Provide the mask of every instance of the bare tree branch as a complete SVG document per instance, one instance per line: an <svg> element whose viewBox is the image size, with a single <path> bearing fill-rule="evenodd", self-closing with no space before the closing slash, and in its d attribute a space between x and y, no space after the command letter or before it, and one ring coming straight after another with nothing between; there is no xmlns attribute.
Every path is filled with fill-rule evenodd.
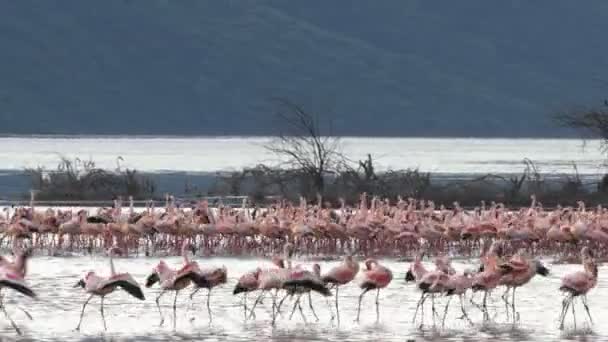
<svg viewBox="0 0 608 342"><path fill-rule="evenodd" d="M323 131L319 114L309 113L301 106L283 98L274 98L270 100L277 105L277 116L281 121L285 131L279 133L272 141L264 146L266 150L272 153L281 160L280 164L285 167L300 170L311 178L313 185L312 194L322 193L324 188L324 177L334 172L345 161L340 151L340 137L330 137L331 123L327 132Z"/></svg>
<svg viewBox="0 0 608 342"><path fill-rule="evenodd" d="M608 110L604 109L587 109L585 110L576 110L554 115L554 120L561 126L575 129L583 133L585 137L594 137L602 139L601 148L603 152L608 152Z"/></svg>

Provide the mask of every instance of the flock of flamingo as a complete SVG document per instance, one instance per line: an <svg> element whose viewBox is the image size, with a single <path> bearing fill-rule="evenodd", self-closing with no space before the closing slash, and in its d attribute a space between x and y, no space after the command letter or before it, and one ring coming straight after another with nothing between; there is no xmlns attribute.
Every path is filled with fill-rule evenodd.
<svg viewBox="0 0 608 342"><path fill-rule="evenodd" d="M608 244L608 209L600 206L589 211L581 201L577 207L559 207L546 211L533 195L531 206L511 211L499 203L484 204L472 210L465 210L456 203L449 209L443 206L437 208L433 202L400 199L395 203L374 197L370 201L364 193L357 207L348 206L342 201L341 208L330 208L319 199L317 204L308 204L303 198L297 206L282 200L266 208L249 208L244 200L242 208L219 207L211 209L205 200L188 208L176 206L172 197L168 196L165 207L159 210L152 203L143 210L136 211L131 198L127 211L123 209L121 200L116 200L112 207L98 209L93 214L86 210L36 209L33 199L29 207L5 208L6 215L0 215L0 245L9 247L21 238L32 239L34 249L47 251L50 256L73 251L88 252L103 251L115 245L125 254L166 255L179 255L182 240L186 238L208 255L243 256L268 256L280 251L285 242L292 242L301 254L330 257L351 254L400 257L412 257L427 243L434 253L442 252L470 257L479 251L479 242L483 239L502 239L509 242L510 247L523 247L533 254L551 255L570 262L577 261L581 243L595 248L600 259L606 256L603 248L598 247Z"/></svg>
<svg viewBox="0 0 608 342"><path fill-rule="evenodd" d="M76 330L80 329L86 307L94 297L100 297L100 311L105 331L104 298L120 288L135 298L145 301L144 290L130 274L115 272L113 256L134 253L181 253L184 262L174 269L162 259L145 279L145 287L160 286L156 302L162 326L165 320L159 300L167 293L173 293L173 329L176 325L177 297L181 291L191 287L190 300L201 289L207 289L207 307L210 323L212 319L211 294L213 289L228 282L226 267L202 268L188 256L200 249L210 255L218 253L271 256L272 265L263 265L240 276L233 290L234 295L242 294L244 320L255 319L255 310L270 295L272 325L284 313L281 309L288 298L293 302L290 319L297 309L306 322L302 302L307 299L311 311L316 318L312 294L323 296L334 321L340 324L339 289L356 281L361 290L355 322L360 320L362 298L370 291L375 291L376 320L380 319L380 291L394 282L392 271L378 261L377 257L412 255L413 259L402 282L413 282L421 293L412 322L424 326L424 307L431 304L433 327L438 320L444 326L451 299L458 296L462 318L473 324L467 312L466 292L483 293L480 303L470 300L483 314L483 322L491 320L486 303L495 289L504 287L503 299L507 315L514 324L519 320L514 293L537 275L546 276L550 270L534 257L539 254L556 256L569 262L580 261L583 270L563 276L559 290L565 294L559 319L561 330L570 308L576 325L574 302L580 299L589 320L593 324L586 295L597 284L598 274L597 260L602 257L608 237L608 211L601 206L589 211L581 201L577 208L567 207L546 211L532 196L532 205L518 210L507 210L503 205L492 203L467 212L456 203L452 209L437 207L431 202L399 199L396 205L373 197L369 203L364 193L358 207L327 208L321 202L311 205L302 200L299 206L293 206L283 201L267 208L220 208L213 210L204 201L189 209L175 207L171 197L160 212L150 205L142 212L135 212L132 203L124 214L119 199L112 208L101 208L91 217L84 209L77 212L49 209L37 212L33 200L29 207L15 208L0 225L3 243L12 248L14 258L0 257L0 287L14 290L28 297L36 298L36 293L26 282L28 258L37 250L55 253L66 250L108 251L111 274L104 278L91 270L74 287L82 287L89 296L84 303ZM310 256L343 255L343 262L323 273L318 262L310 269L292 263L292 256L296 253ZM456 273L448 256L455 254L468 257L480 257L479 268ZM22 333L10 316L0 295L0 308L17 333ZM436 309L435 300L445 300L443 315ZM434 259L434 268L422 263L425 256ZM258 293L253 304L248 303L247 295ZM329 296L335 296L334 304L330 305Z"/></svg>

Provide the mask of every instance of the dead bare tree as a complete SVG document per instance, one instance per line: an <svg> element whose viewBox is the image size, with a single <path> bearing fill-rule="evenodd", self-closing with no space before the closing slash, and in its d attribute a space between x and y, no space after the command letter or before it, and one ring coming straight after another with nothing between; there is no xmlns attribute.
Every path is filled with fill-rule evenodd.
<svg viewBox="0 0 608 342"><path fill-rule="evenodd" d="M601 147L603 153L608 153L608 102L604 101L604 107L569 111L555 114L554 117L555 121L561 126L578 130L584 134L584 137L600 138L602 140Z"/></svg>
<svg viewBox="0 0 608 342"><path fill-rule="evenodd" d="M334 173L344 160L340 150L341 142L339 137L332 136L331 121L327 119L327 125L322 127L319 114L309 112L299 105L284 98L275 98L271 100L276 106L277 110L276 114L283 127L281 132L270 142L264 145L265 149L279 158L281 167L290 169L299 170L308 178L312 186L311 192L306 196L314 196L318 193L323 193L325 185L325 176Z"/></svg>

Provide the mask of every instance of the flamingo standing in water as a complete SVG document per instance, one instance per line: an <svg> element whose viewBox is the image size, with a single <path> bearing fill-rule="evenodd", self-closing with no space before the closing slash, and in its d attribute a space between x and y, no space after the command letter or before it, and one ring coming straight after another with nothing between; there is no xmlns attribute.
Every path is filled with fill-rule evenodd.
<svg viewBox="0 0 608 342"><path fill-rule="evenodd" d="M191 293L190 298L192 300L194 295L202 288L208 289L207 298L207 307L209 318L209 323L213 322L212 321L212 314L210 306L210 298L212 289L227 282L227 268L224 266L221 267L199 270L199 275L207 281L202 282L201 286L195 283L196 289Z"/></svg>
<svg viewBox="0 0 608 342"><path fill-rule="evenodd" d="M442 321L442 327L444 324L450 299L453 298L450 296L456 295L459 297L462 315L461 318L467 319L469 324L473 325L465 309L464 302L466 291L472 287L472 282L471 273L469 270L465 270L462 274L456 274L450 276L446 285L447 288L446 295L451 297L446 305Z"/></svg>
<svg viewBox="0 0 608 342"><path fill-rule="evenodd" d="M391 271L387 268L379 264L377 260L373 259L367 259L364 264L365 264L366 268L363 272L363 277L359 287L363 290L359 297L356 322L359 322L362 298L368 291L376 289L377 292L376 297L376 307L377 321L379 321L379 297L380 289L386 288L392 280L393 276Z"/></svg>
<svg viewBox="0 0 608 342"><path fill-rule="evenodd" d="M136 280L128 273L116 273L113 261L113 254L116 253L115 248L109 250L110 276L105 278L99 276L93 271L88 272L75 286L84 288L86 292L90 294L89 298L84 303L76 330L79 332L85 309L90 300L95 296L101 297L100 310L104 328L104 332L107 329L104 312L104 302L105 296L114 292L118 287L124 290L132 296L140 300L145 300L143 292Z"/></svg>
<svg viewBox="0 0 608 342"><path fill-rule="evenodd" d="M564 326L564 319L570 305L572 305L572 312L574 320L574 326L576 330L576 322L575 311L573 302L575 298L580 297L590 321L593 325L593 321L589 309L586 296L589 291L597 285L598 272L598 268L594 258L593 254L589 248L585 246L581 251L582 259L584 270L569 274L563 277L559 290L566 293L567 295L562 304L562 311L560 315L560 324L559 329L562 330Z"/></svg>
<svg viewBox="0 0 608 342"><path fill-rule="evenodd" d="M514 324L518 319L519 314L515 311L515 290L529 282L536 274L546 277L549 273L549 271L540 261L531 259L526 257L524 250L520 250L514 256L510 258L508 262L503 263L497 266L505 273L500 280L500 285L505 285L507 288L503 296L507 310L507 317L509 317L508 293L511 288L512 290L511 310Z"/></svg>
<svg viewBox="0 0 608 342"><path fill-rule="evenodd" d="M484 317L484 321L488 321L490 319L487 307L487 298L490 292L498 286L502 277L506 272L505 270L498 267L499 260L500 246L498 242L494 241L482 259L482 265L480 268L480 272L474 275L472 283L472 288L474 292L483 291L484 293L481 309Z"/></svg>
<svg viewBox="0 0 608 342"><path fill-rule="evenodd" d="M422 263L422 258L424 257L424 253L421 253L414 258L414 262L410 264L410 267L406 273L405 278L405 282L415 281L418 289L420 289L422 293L416 307L412 323L415 323L419 308L421 310L421 316L424 321L424 303L428 295L428 288L421 284L424 278L429 272ZM423 323L422 321L421 326L422 328Z"/></svg>
<svg viewBox="0 0 608 342"><path fill-rule="evenodd" d="M243 292L243 301L244 313L245 321L247 318L247 294L254 291L258 289L259 283L259 276L261 272L261 268L258 267L254 270L246 273L241 276L238 281L233 291L233 296Z"/></svg>
<svg viewBox="0 0 608 342"><path fill-rule="evenodd" d="M276 257L273 258L273 262L279 267L277 268L262 270L258 275L258 289L262 291L256 299L251 309L250 317L254 317L254 311L256 306L261 300L264 294L274 289L274 294L272 294L272 324L274 325L276 318L276 313L275 308L277 308L276 297L279 290L283 289L284 282L288 280L291 269L291 257L293 253L293 245L287 242L284 246L284 254L287 261L287 268L284 267L284 259Z"/></svg>
<svg viewBox="0 0 608 342"><path fill-rule="evenodd" d="M0 257L0 291L4 288L9 288L31 298L36 298L36 294L34 292L25 282L25 277L27 266L27 261L32 252L29 248L24 251L15 253L16 255L15 259L12 263L4 257ZM19 328L9 315L2 300L2 296L0 294L0 308L15 330L20 335L22 334ZM31 319L31 315L22 309L30 319Z"/></svg>
<svg viewBox="0 0 608 342"><path fill-rule="evenodd" d="M359 270L359 264L353 260L352 256L348 254L344 259L343 263L333 268L321 278L326 283L332 285L335 289L335 303L337 318L338 326L340 323L339 309L338 300L338 290L340 286L345 285L349 283L354 279L357 274Z"/></svg>
<svg viewBox="0 0 608 342"><path fill-rule="evenodd" d="M324 296L331 296L331 293L321 278L320 272L321 270L319 264L313 264L313 272L300 268L296 268L290 272L287 280L283 284L283 288L287 290L289 294L299 294L294 304L290 318L290 320L297 306L299 309L303 319L305 320L305 317L302 311L300 304L301 297L304 293L308 293L309 306L318 322L318 318L312 305L311 291L317 292Z"/></svg>
<svg viewBox="0 0 608 342"><path fill-rule="evenodd" d="M448 290L449 275L446 273L438 269L433 271L426 272L421 278L417 280L417 287L423 292L419 301L414 315L413 322L415 321L419 307L422 307L421 314L422 321L420 327L421 329L424 324L424 303L429 296L431 297L433 325L435 325L435 318L438 314L435 308L435 295L443 293Z"/></svg>
<svg viewBox="0 0 608 342"><path fill-rule="evenodd" d="M156 299L156 303L161 319L159 325L162 326L164 322L164 318L159 303L161 297L168 291L174 291L175 295L173 305L173 328L175 331L176 325L176 303L179 292L187 287L193 282L200 287L208 286L207 280L200 274L200 270L197 263L189 261L187 253L187 248L192 246L185 240L182 246L182 255L184 259L184 264L182 268L178 270L171 269L162 259L153 270L153 272L147 277L145 286L149 288L156 283L160 282L161 291Z"/></svg>

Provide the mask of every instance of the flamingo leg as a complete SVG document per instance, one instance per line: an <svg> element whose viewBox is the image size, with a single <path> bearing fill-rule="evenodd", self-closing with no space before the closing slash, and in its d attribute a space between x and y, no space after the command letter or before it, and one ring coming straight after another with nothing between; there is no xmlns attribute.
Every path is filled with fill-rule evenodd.
<svg viewBox="0 0 608 342"><path fill-rule="evenodd" d="M319 319L315 311L312 302L312 298L310 290L308 293L308 297L309 307L318 323Z"/></svg>
<svg viewBox="0 0 608 342"><path fill-rule="evenodd" d="M31 320L33 320L33 318L31 314L26 310L20 307L17 307Z"/></svg>
<svg viewBox="0 0 608 342"><path fill-rule="evenodd" d="M274 327L276 320L276 315L275 308L277 305L276 300L278 292L278 289L276 289L274 293L270 296L272 296L272 324Z"/></svg>
<svg viewBox="0 0 608 342"><path fill-rule="evenodd" d="M289 320L291 320L299 303L300 303L301 298L301 294L300 293L297 297L295 302L294 303L291 313L289 317Z"/></svg>
<svg viewBox="0 0 608 342"><path fill-rule="evenodd" d="M510 288L507 286L505 291L501 297L505 304L505 307L507 319L508 321L510 316L509 313L509 308L508 295Z"/></svg>
<svg viewBox="0 0 608 342"><path fill-rule="evenodd" d="M380 313L379 310L379 297L380 289L377 289L376 300L375 302L376 306L376 310L377 318L376 322L379 322Z"/></svg>
<svg viewBox="0 0 608 342"><path fill-rule="evenodd" d="M12 319L6 310L5 306L1 300L0 298L0 308L4 314L5 316L10 322L13 328L17 333L18 335L22 335L22 333L18 326L17 325Z"/></svg>
<svg viewBox="0 0 608 342"><path fill-rule="evenodd" d="M164 318L161 310L160 303L160 299L166 292L166 290L162 290L155 300L158 310L159 314L161 319L160 320L159 326L162 326L164 322ZM84 312L84 309L83 310Z"/></svg>
<svg viewBox="0 0 608 342"><path fill-rule="evenodd" d="M175 293L173 305L173 330L176 330L176 306L177 298L179 291L175 291Z"/></svg>
<svg viewBox="0 0 608 342"><path fill-rule="evenodd" d="M513 321L514 323L518 321L519 321L519 313L516 311L515 306L515 295L516 287L514 287L512 293L511 312L512 310Z"/></svg>
<svg viewBox="0 0 608 342"><path fill-rule="evenodd" d="M357 318L356 318L355 322L359 322L360 318L360 316L361 304L363 296L371 289L368 288L363 290L359 297L358 304Z"/></svg>
<svg viewBox="0 0 608 342"><path fill-rule="evenodd" d="M89 302L93 297L95 295L90 295L88 299L85 302L82 308L80 318L77 326L75 330L78 331L80 330L80 328L84 313L86 307ZM2 304L2 308L4 307Z"/></svg>
<svg viewBox="0 0 608 342"><path fill-rule="evenodd" d="M251 319L256 316L255 315L254 312L255 308L260 301L265 292L265 290L263 290L258 296L254 302L254 303L250 311L249 319Z"/></svg>
<svg viewBox="0 0 608 342"><path fill-rule="evenodd" d="M574 326L574 330L576 330L576 318L575 311L574 298L570 301L572 302L571 305L573 317Z"/></svg>
<svg viewBox="0 0 608 342"><path fill-rule="evenodd" d="M459 295L461 307L461 311L463 315L461 318L466 318L468 322L472 325L473 325L473 323L469 317L465 309L464 303L465 301L466 300L462 297L465 295Z"/></svg>
<svg viewBox="0 0 608 342"><path fill-rule="evenodd" d="M417 304L415 311L414 316L412 320L412 323L415 323L418 312L419 309L424 301L425 295L425 293L422 293L420 298Z"/></svg>
<svg viewBox="0 0 608 342"><path fill-rule="evenodd" d="M300 314L305 324L307 324L307 321L302 308L301 305L301 301L299 301L297 306Z"/></svg>
<svg viewBox="0 0 608 342"><path fill-rule="evenodd" d="M107 331L107 329L104 312L104 300L105 296L101 296L101 300L100 309L102 320L104 328L104 331Z"/></svg>
<svg viewBox="0 0 608 342"><path fill-rule="evenodd" d="M287 298L288 296L289 298L290 294L288 292L279 302L277 306L277 314L280 314L280 312L282 305Z"/></svg>
<svg viewBox="0 0 608 342"><path fill-rule="evenodd" d="M336 313L338 327L340 324L340 316L339 312L338 297L339 299L338 292L339 286L336 286L335 291L336 289L335 298L335 303Z"/></svg>
<svg viewBox="0 0 608 342"><path fill-rule="evenodd" d="M487 300L488 292L486 291L484 291L484 296L482 302L482 307L483 311L484 321L488 321L489 319L489 315L487 307Z"/></svg>
<svg viewBox="0 0 608 342"><path fill-rule="evenodd" d="M198 287L190 294L190 300L193 300L194 295L202 288Z"/></svg>
<svg viewBox="0 0 608 342"><path fill-rule="evenodd" d="M247 320L247 292L245 292L243 296L243 300L244 316L244 320Z"/></svg>
<svg viewBox="0 0 608 342"><path fill-rule="evenodd" d="M211 310L210 305L211 289L208 290L207 299L207 307L209 318L209 324L213 323L212 322L212 314Z"/></svg>
<svg viewBox="0 0 608 342"><path fill-rule="evenodd" d="M430 295L431 297L432 312L433 326L437 325L436 324L436 320L435 320L437 313L436 311L434 297L436 296L433 294Z"/></svg>
<svg viewBox="0 0 608 342"><path fill-rule="evenodd" d="M587 314L591 324L594 325L593 320L590 313L589 307L588 307L586 295L583 295L582 297L582 301Z"/></svg>
<svg viewBox="0 0 608 342"><path fill-rule="evenodd" d="M442 320L442 329L444 329L445 325L445 321L447 314L449 305L452 298L452 296L450 296L445 306L443 315Z"/></svg>
<svg viewBox="0 0 608 342"><path fill-rule="evenodd" d="M563 330L565 317L571 301L572 297L573 296L568 296L563 300L562 307L562 311L561 316L559 329L562 330Z"/></svg>

